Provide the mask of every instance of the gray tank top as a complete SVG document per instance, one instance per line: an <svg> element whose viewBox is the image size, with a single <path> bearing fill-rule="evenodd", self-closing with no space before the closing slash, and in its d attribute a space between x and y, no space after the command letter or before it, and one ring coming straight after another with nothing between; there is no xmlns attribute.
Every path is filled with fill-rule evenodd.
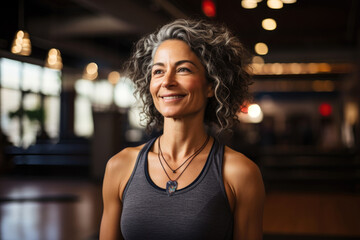
<svg viewBox="0 0 360 240"><path fill-rule="evenodd" d="M120 225L123 236L125 240L198 240L202 239L207 240L232 239L233 231L233 218L223 182L222 173L222 164L224 152L224 145L220 144L215 140L203 169L195 181L188 186L175 192L172 196L168 196L165 190L154 184L149 176L147 159L148 153L156 139L156 137L147 143L139 153L134 169L125 189L123 195L123 205Z"/></svg>

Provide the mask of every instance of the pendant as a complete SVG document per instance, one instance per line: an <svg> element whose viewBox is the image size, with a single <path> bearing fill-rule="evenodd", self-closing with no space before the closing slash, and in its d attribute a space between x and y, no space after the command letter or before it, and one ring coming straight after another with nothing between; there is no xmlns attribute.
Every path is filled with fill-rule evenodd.
<svg viewBox="0 0 360 240"><path fill-rule="evenodd" d="M169 196L170 196L176 191L178 184L176 180L172 181L171 180L167 182L166 187L166 191L168 195Z"/></svg>

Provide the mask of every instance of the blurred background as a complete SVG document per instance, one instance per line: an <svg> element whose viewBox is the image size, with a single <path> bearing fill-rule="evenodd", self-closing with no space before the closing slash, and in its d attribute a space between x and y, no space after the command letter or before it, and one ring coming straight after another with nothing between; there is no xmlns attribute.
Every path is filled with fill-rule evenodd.
<svg viewBox="0 0 360 240"><path fill-rule="evenodd" d="M141 144L158 133L147 135L141 125L140 104L133 96L133 86L130 79L123 77L122 67L134 44L140 37L177 18L203 18L226 24L241 40L253 55L251 66L255 82L250 86L255 100L239 112L240 123L234 127L232 133L226 132L219 137L223 142L251 158L261 168L267 193L264 217L264 239L360 239L360 144L359 114L360 94L360 2L355 0L126 0L14 0L1 2L0 35L0 239L8 240L27 239L79 239L84 240L97 239L102 209L101 184L107 159L125 147Z"/></svg>

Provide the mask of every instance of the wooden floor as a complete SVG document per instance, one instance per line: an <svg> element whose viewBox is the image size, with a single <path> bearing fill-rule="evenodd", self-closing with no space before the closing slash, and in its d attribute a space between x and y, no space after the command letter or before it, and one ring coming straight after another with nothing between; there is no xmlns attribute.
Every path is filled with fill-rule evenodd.
<svg viewBox="0 0 360 240"><path fill-rule="evenodd" d="M346 237L360 237L360 195L356 194L342 193L286 193L274 192L267 194L264 216L264 231L268 234L273 234L315 236L327 236L340 237L339 239Z"/></svg>
<svg viewBox="0 0 360 240"><path fill-rule="evenodd" d="M98 233L102 209L101 190L100 184L88 180L80 179L36 178L4 178L0 179L0 240L87 240L98 239ZM265 239L351 239L360 238L360 196L355 194L335 193L299 193L271 192L267 194L264 218L264 225Z"/></svg>
<svg viewBox="0 0 360 240"><path fill-rule="evenodd" d="M6 179L0 178L0 239L5 240L83 240L98 239L98 232L102 210L101 189L101 185L85 180L53 179L36 179L32 178L10 179Z"/></svg>

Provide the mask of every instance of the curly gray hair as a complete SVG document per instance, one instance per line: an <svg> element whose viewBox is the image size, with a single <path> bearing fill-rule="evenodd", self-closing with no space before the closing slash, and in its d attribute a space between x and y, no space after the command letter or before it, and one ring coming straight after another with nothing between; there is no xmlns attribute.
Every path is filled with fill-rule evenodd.
<svg viewBox="0 0 360 240"><path fill-rule="evenodd" d="M135 46L131 57L126 66L128 77L134 81L136 90L135 92L141 99L143 103L143 109L147 122L147 129L158 128L162 127L164 118L156 109L149 90L153 57L157 48L163 41L171 39L178 39L183 41L189 45L192 50L199 58L205 68L206 78L213 86L214 92L214 97L210 98L207 103L204 120L207 124L216 123L220 128L220 130L230 128L237 119L237 113L249 98L248 86L251 82L251 78L248 70L248 53L238 39L226 27L209 23L204 20L192 20L178 19L162 27L157 31L139 40Z"/></svg>

